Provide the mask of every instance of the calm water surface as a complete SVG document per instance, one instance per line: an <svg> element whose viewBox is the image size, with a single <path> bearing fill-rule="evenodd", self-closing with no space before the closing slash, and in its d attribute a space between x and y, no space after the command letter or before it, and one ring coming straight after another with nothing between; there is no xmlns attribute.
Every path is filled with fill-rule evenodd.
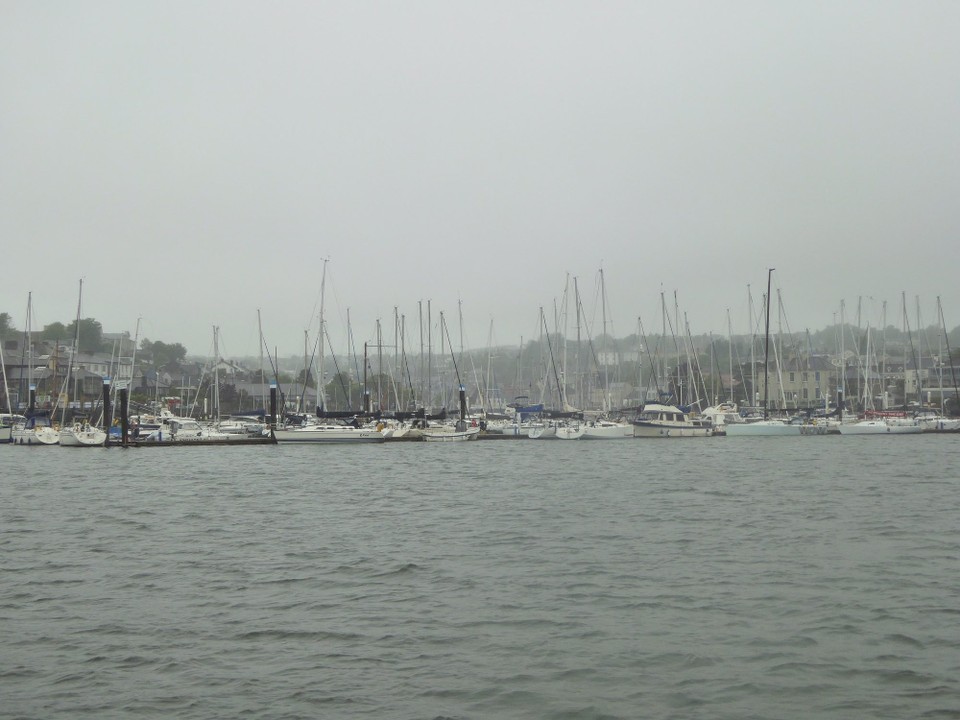
<svg viewBox="0 0 960 720"><path fill-rule="evenodd" d="M178 717L187 718L960 718L960 436L897 437L761 438L589 442L535 441L309 447L123 449L0 448L0 718Z"/></svg>

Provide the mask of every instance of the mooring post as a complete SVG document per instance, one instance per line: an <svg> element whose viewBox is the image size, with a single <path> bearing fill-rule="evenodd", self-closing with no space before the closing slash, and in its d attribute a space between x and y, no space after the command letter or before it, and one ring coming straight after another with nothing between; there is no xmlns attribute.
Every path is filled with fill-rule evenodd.
<svg viewBox="0 0 960 720"><path fill-rule="evenodd" d="M277 387L276 383L271 383L269 396L270 398L270 420L269 422L271 431L275 430L277 426Z"/></svg>
<svg viewBox="0 0 960 720"><path fill-rule="evenodd" d="M103 381L103 429L107 436L104 442L104 446L108 447L110 443L110 432L112 419L111 414L110 389L111 383L109 378L104 378Z"/></svg>
<svg viewBox="0 0 960 720"><path fill-rule="evenodd" d="M128 447L128 391L126 387L119 390L119 404L121 435L122 438L121 443L123 447Z"/></svg>

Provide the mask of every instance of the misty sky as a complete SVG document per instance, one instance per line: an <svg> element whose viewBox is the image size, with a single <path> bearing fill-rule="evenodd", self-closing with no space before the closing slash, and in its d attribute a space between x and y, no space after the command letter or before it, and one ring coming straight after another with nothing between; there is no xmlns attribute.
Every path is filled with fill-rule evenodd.
<svg viewBox="0 0 960 720"><path fill-rule="evenodd" d="M691 332L726 332L729 307L735 332L748 332L747 285L758 303L771 266L792 330L832 324L842 300L876 324L886 299L889 324L901 325L900 293L920 298L924 322L933 325L938 294L950 328L960 323L960 2L417 2L61 2L0 1L0 306L23 328L28 290L33 292L36 324L71 321L76 311L78 279L84 278L83 316L99 318L108 332L141 328L141 337L185 344L191 353L209 353L216 324L227 355L258 352L257 308L269 348L302 353L304 328L316 328L322 259L329 257L327 315L336 350L344 351L348 306L357 343L373 339L378 316L391 334L397 305L418 345L417 301L430 299L435 321L442 309L458 344L458 300L462 301L467 346L486 346L492 319L494 342L511 345L538 335L540 305L551 315L569 275L578 277L584 306L599 333L598 269L605 269L610 327L618 336L660 327L660 290L688 316Z"/></svg>

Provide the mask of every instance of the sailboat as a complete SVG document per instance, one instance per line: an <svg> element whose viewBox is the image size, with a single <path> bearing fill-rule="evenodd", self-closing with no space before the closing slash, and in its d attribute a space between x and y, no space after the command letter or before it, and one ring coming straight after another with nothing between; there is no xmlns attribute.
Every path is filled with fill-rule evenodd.
<svg viewBox="0 0 960 720"><path fill-rule="evenodd" d="M11 412L0 413L0 443L10 443L12 430L15 425L26 422L26 417L12 412L12 406L10 406L10 394L6 371L6 367L3 355L3 343L0 341L0 371L2 375L4 397Z"/></svg>
<svg viewBox="0 0 960 720"><path fill-rule="evenodd" d="M59 443L62 447L102 447L105 443L108 434L87 420L76 419L72 425L61 427Z"/></svg>
<svg viewBox="0 0 960 720"><path fill-rule="evenodd" d="M422 429L421 436L424 441L433 442L458 442L476 440L482 430L475 419L468 426L467 421L467 412L466 389L461 379L452 344L449 340L449 332L446 325L442 311L440 315L441 338L446 335L448 345L459 388L459 402L460 408L459 419L452 425L429 426Z"/></svg>
<svg viewBox="0 0 960 720"><path fill-rule="evenodd" d="M924 430L915 417L908 417L906 411L906 382L907 362L905 357L904 362L904 411L877 411L870 409L865 410L865 418L855 423L844 423L839 426L839 431L841 435L919 434ZM866 357L864 375L864 393L863 404L866 409L870 400L869 370L870 366L870 330L869 325L867 330ZM909 326L906 319L906 303L904 295L904 324L909 336ZM916 363L919 395L919 363Z"/></svg>
<svg viewBox="0 0 960 720"><path fill-rule="evenodd" d="M60 439L59 429L54 426L47 412L38 412L28 411L25 421L13 426L11 433L11 442L16 445L39 446L53 446L58 444Z"/></svg>
<svg viewBox="0 0 960 720"><path fill-rule="evenodd" d="M89 422L87 418L75 418L71 425L66 425L66 402L61 410L61 426L59 442L62 447L95 447L104 445L107 438L107 433ZM81 278L78 300L74 341L60 397L65 397L74 369L74 363L79 347L80 321L81 317L83 280Z"/></svg>
<svg viewBox="0 0 960 720"><path fill-rule="evenodd" d="M634 426L629 423L620 422L601 418L590 422L583 426L583 439L617 439L630 438L634 437Z"/></svg>
<svg viewBox="0 0 960 720"><path fill-rule="evenodd" d="M27 354L28 370L28 386L29 398L27 411L23 420L16 423L11 430L11 442L16 445L25 446L53 446L59 443L59 428L54 426L47 411L36 411L36 386L33 381L32 374L33 363L31 333L32 299L32 293L29 293L24 338L25 336L24 350Z"/></svg>
<svg viewBox="0 0 960 720"><path fill-rule="evenodd" d="M771 286L773 268L769 268L768 273L768 282L766 298L764 376L764 388L763 419L753 422L731 424L726 427L726 436L770 436L801 435L803 426L799 424L792 424L782 420L769 418L769 357L770 339L769 335Z"/></svg>

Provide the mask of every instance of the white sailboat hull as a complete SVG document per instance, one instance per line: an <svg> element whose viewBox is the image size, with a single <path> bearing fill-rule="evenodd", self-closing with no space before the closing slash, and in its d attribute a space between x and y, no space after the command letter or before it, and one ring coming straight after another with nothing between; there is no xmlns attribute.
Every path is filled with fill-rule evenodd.
<svg viewBox="0 0 960 720"><path fill-rule="evenodd" d="M565 440L573 440L582 438L586 431L586 427L583 425L575 425L571 426L561 426L556 428L556 437Z"/></svg>
<svg viewBox="0 0 960 720"><path fill-rule="evenodd" d="M674 438L689 437L708 437L712 435L712 429L704 427L695 427L679 425L666 425L647 423L635 423L633 427L633 437L642 438L666 438L670 437Z"/></svg>
<svg viewBox="0 0 960 720"><path fill-rule="evenodd" d="M12 429L11 438L12 443L16 445L39 446L53 446L59 444L60 436L60 432L51 427L43 427L34 429Z"/></svg>
<svg viewBox="0 0 960 720"><path fill-rule="evenodd" d="M471 427L461 431L450 431L439 428L435 429L429 428L422 431L422 440L429 442L458 442L474 440L479 436L480 431L480 427Z"/></svg>
<svg viewBox="0 0 960 720"><path fill-rule="evenodd" d="M960 431L960 419L954 418L946 418L937 416L932 418L921 418L917 421L923 432L955 432Z"/></svg>
<svg viewBox="0 0 960 720"><path fill-rule="evenodd" d="M275 430L274 434L278 443L379 443L386 441L383 433L375 430L348 427L324 426L308 427L302 428Z"/></svg>
<svg viewBox="0 0 960 720"><path fill-rule="evenodd" d="M802 429L804 426L797 424L792 424L777 420L762 420L754 422L731 424L726 426L726 433L727 437L746 436L799 436L804 433Z"/></svg>
<svg viewBox="0 0 960 720"><path fill-rule="evenodd" d="M552 439L557 437L557 430L556 426L538 423L536 424L531 424L528 429L527 436L531 439Z"/></svg>
<svg viewBox="0 0 960 720"><path fill-rule="evenodd" d="M634 426L628 424L610 423L602 423L604 424L588 425L584 426L584 430L583 439L587 439L594 440L598 439L603 440L631 438L634 437Z"/></svg>
<svg viewBox="0 0 960 720"><path fill-rule="evenodd" d="M876 435L899 434L918 434L922 432L921 426L916 424L902 424L888 423L882 420L870 420L854 423L840 425L840 433L843 435Z"/></svg>
<svg viewBox="0 0 960 720"><path fill-rule="evenodd" d="M60 431L60 445L63 447L95 447L104 445L107 435L103 430L92 428L65 428Z"/></svg>

